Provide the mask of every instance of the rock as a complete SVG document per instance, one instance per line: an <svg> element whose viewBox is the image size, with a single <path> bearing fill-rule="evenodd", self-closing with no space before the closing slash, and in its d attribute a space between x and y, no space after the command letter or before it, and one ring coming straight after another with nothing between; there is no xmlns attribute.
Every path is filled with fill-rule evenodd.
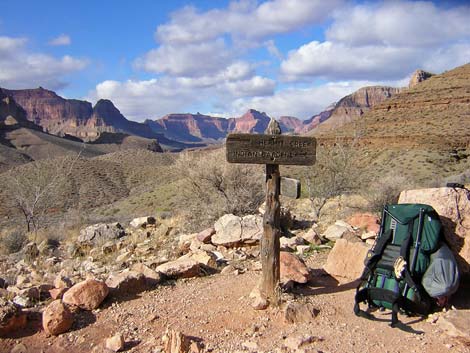
<svg viewBox="0 0 470 353"><path fill-rule="evenodd" d="M185 258L181 258L174 261L171 261L158 266L155 270L159 272L170 278L186 278L198 276L200 272L200 266L198 262L192 259Z"/></svg>
<svg viewBox="0 0 470 353"><path fill-rule="evenodd" d="M243 244L257 244L260 240L262 236L263 232L263 221L262 217L254 215L248 215L243 217L241 221L242 233L241 237Z"/></svg>
<svg viewBox="0 0 470 353"><path fill-rule="evenodd" d="M296 249L296 253L299 255L303 256L304 255L309 251L310 251L311 247L310 245L298 245Z"/></svg>
<svg viewBox="0 0 470 353"><path fill-rule="evenodd" d="M33 262L39 255L40 253L38 248L35 242L30 242L24 246L22 252L24 260L29 263Z"/></svg>
<svg viewBox="0 0 470 353"><path fill-rule="evenodd" d="M155 271L149 267L142 263L137 263L133 265L131 269L136 272L141 273L144 275L147 286L152 287L153 287L162 282L162 275L158 272Z"/></svg>
<svg viewBox="0 0 470 353"><path fill-rule="evenodd" d="M351 242L344 239L338 239L328 257L324 268L326 272L335 278L341 281L358 279L361 275L364 269L364 260L366 257L369 247L362 242Z"/></svg>
<svg viewBox="0 0 470 353"><path fill-rule="evenodd" d="M216 268L217 266L217 262L216 264L217 257L212 253L207 252L202 250L197 250L188 254L188 258L192 259L196 261L200 264L207 267Z"/></svg>
<svg viewBox="0 0 470 353"><path fill-rule="evenodd" d="M432 76L433 76L433 74L420 69L418 69L412 74L408 87L411 88L412 88L421 82L424 81Z"/></svg>
<svg viewBox="0 0 470 353"><path fill-rule="evenodd" d="M317 315L317 311L311 304L307 303L299 303L291 302L286 305L284 312L284 320L288 323L293 324L308 323L313 321Z"/></svg>
<svg viewBox="0 0 470 353"><path fill-rule="evenodd" d="M196 239L197 233L193 233L191 234L186 234L180 235L178 244L178 248L181 253L184 254L188 253L190 251L191 245L194 239Z"/></svg>
<svg viewBox="0 0 470 353"><path fill-rule="evenodd" d="M258 352L259 350L258 344L256 342L250 341L246 341L242 343L242 347L246 350L250 351L251 352Z"/></svg>
<svg viewBox="0 0 470 353"><path fill-rule="evenodd" d="M68 289L69 288L54 288L49 290L50 295L53 300L59 299L63 299L62 298L64 294Z"/></svg>
<svg viewBox="0 0 470 353"><path fill-rule="evenodd" d="M88 279L76 284L69 289L63 296L63 302L71 305L75 305L85 310L93 310L99 307L99 306L109 293L109 288L104 282L92 279Z"/></svg>
<svg viewBox="0 0 470 353"><path fill-rule="evenodd" d="M470 310L450 310L440 316L437 322L438 326L448 334L449 336L458 338L466 342L466 343L470 343L470 333L469 329L470 325Z"/></svg>
<svg viewBox="0 0 470 353"><path fill-rule="evenodd" d="M207 244L211 242L212 235L215 234L215 229L211 227L211 228L206 229L197 234L197 239L201 242Z"/></svg>
<svg viewBox="0 0 470 353"><path fill-rule="evenodd" d="M23 344L21 343L17 343L10 352L11 353L27 353L31 351Z"/></svg>
<svg viewBox="0 0 470 353"><path fill-rule="evenodd" d="M153 217L150 216L146 217L141 217L133 219L130 223L130 226L134 228L146 228L148 224L149 225L156 225L156 219Z"/></svg>
<svg viewBox="0 0 470 353"><path fill-rule="evenodd" d="M347 219L347 223L353 227L359 229L363 230L364 233L372 232L376 235L380 229L380 218L372 214L368 213L358 213L353 215Z"/></svg>
<svg viewBox="0 0 470 353"><path fill-rule="evenodd" d="M61 300L55 300L47 306L43 313L42 317L42 321L43 327L46 332L51 335L58 335L62 333L67 332L71 327L73 323L73 316L72 314L65 304L62 303Z"/></svg>
<svg viewBox="0 0 470 353"><path fill-rule="evenodd" d="M7 288L8 285L6 281L2 278L0 278L0 288Z"/></svg>
<svg viewBox="0 0 470 353"><path fill-rule="evenodd" d="M102 254L107 255L117 251L117 244L112 241L107 241L101 248L101 250Z"/></svg>
<svg viewBox="0 0 470 353"><path fill-rule="evenodd" d="M301 237L299 237L295 236L290 238L284 237L280 237L280 246L281 250L287 250L285 251L293 250L295 251L298 245L303 245L305 244L305 240Z"/></svg>
<svg viewBox="0 0 470 353"><path fill-rule="evenodd" d="M30 299L31 301L36 302L40 300L40 292L39 287L35 286L36 287L32 287L25 289L20 290L18 293L19 296Z"/></svg>
<svg viewBox="0 0 470 353"><path fill-rule="evenodd" d="M118 239L125 236L125 231L122 226L118 223L113 223L107 224L103 223L99 223L87 227L81 230L78 239L78 243L97 244L103 244L108 241Z"/></svg>
<svg viewBox="0 0 470 353"><path fill-rule="evenodd" d="M189 351L190 343L190 339L180 332L172 329L168 329L162 339L164 345L164 349L166 353L186 353Z"/></svg>
<svg viewBox="0 0 470 353"><path fill-rule="evenodd" d="M212 243L216 245L231 246L235 246L241 242L242 229L241 222L241 218L232 214L226 214L217 220L214 226L216 232L212 237Z"/></svg>
<svg viewBox="0 0 470 353"><path fill-rule="evenodd" d="M281 282L284 283L291 281L299 283L304 283L308 282L309 276L309 271L307 267L302 260L295 255L289 252L281 251L280 254L280 272Z"/></svg>
<svg viewBox="0 0 470 353"><path fill-rule="evenodd" d="M110 291L111 294L116 295L134 294L139 293L147 289L146 281L145 276L141 273L127 269L119 273L111 273L105 282Z"/></svg>
<svg viewBox="0 0 470 353"><path fill-rule="evenodd" d="M21 311L21 307L13 303L2 297L0 297L0 338L16 332L25 328L27 321L27 315Z"/></svg>
<svg viewBox="0 0 470 353"><path fill-rule="evenodd" d="M292 350L296 351L301 347L310 343L314 342L315 338L314 336L305 336L298 334L294 334L294 335L287 337L284 342L284 346Z"/></svg>
<svg viewBox="0 0 470 353"><path fill-rule="evenodd" d="M331 241L335 241L339 239L343 238L344 235L350 231L349 228L342 225L339 225L335 223L327 228L327 229L323 235L325 238Z"/></svg>
<svg viewBox="0 0 470 353"><path fill-rule="evenodd" d="M116 263L123 263L129 260L132 256L132 252L128 251L127 252L124 248L123 250L125 250L120 255L116 257Z"/></svg>
<svg viewBox="0 0 470 353"><path fill-rule="evenodd" d="M258 243L261 238L263 231L263 222L261 216L249 215L242 218L231 214L226 214L220 218L214 225L216 233L213 235L211 240L214 245L221 245L227 247L232 247L242 244L250 244L250 245Z"/></svg>
<svg viewBox="0 0 470 353"><path fill-rule="evenodd" d="M21 307L25 308L29 308L34 306L34 302L30 298L25 296L18 295L13 298L13 302Z"/></svg>
<svg viewBox="0 0 470 353"><path fill-rule="evenodd" d="M317 232L313 229L310 229L305 233L301 235L300 236L307 242L311 244L318 245L320 245L322 242L320 237Z"/></svg>
<svg viewBox="0 0 470 353"><path fill-rule="evenodd" d="M60 274L55 278L54 283L54 287L59 289L60 288L68 288L72 287L73 283L72 282L69 278L61 274Z"/></svg>
<svg viewBox="0 0 470 353"><path fill-rule="evenodd" d="M465 274L470 274L470 200L469 202L470 193L462 189L445 188L434 188L404 191L400 194L399 203L420 203L427 204L433 207L439 215L443 225L444 233L447 243L453 252L458 263L460 271Z"/></svg>
<svg viewBox="0 0 470 353"><path fill-rule="evenodd" d="M361 234L360 238L365 241L369 239L375 239L377 235L377 232L371 231L370 232L366 232L362 234Z"/></svg>
<svg viewBox="0 0 470 353"><path fill-rule="evenodd" d="M125 341L123 335L118 333L118 334L106 339L105 344L105 348L114 352L117 352L123 350L125 346Z"/></svg>

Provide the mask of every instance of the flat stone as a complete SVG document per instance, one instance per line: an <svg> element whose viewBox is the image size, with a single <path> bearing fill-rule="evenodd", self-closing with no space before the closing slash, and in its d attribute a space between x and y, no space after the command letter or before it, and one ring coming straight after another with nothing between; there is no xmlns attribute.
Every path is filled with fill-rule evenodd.
<svg viewBox="0 0 470 353"><path fill-rule="evenodd" d="M281 282L286 283L292 281L298 283L304 283L308 282L309 276L309 270L302 260L295 255L289 252L281 251L280 254L280 272Z"/></svg>
<svg viewBox="0 0 470 353"><path fill-rule="evenodd" d="M211 242L212 235L216 234L215 233L215 229L212 227L204 230L197 234L197 239L201 242L207 244Z"/></svg>
<svg viewBox="0 0 470 353"><path fill-rule="evenodd" d="M127 269L119 273L111 273L105 282L110 291L111 294L116 295L134 294L139 293L147 289L146 281L145 276L141 273Z"/></svg>
<svg viewBox="0 0 470 353"><path fill-rule="evenodd" d="M174 261L171 261L158 266L155 270L159 272L170 278L186 278L198 276L200 272L200 264L196 261L192 259L185 258L181 258Z"/></svg>
<svg viewBox="0 0 470 353"><path fill-rule="evenodd" d="M351 242L345 239L338 239L328 256L327 261L324 267L325 271L332 276L342 282L350 280L352 281L358 279L361 275L364 269L364 260L366 257L369 247L362 242Z"/></svg>

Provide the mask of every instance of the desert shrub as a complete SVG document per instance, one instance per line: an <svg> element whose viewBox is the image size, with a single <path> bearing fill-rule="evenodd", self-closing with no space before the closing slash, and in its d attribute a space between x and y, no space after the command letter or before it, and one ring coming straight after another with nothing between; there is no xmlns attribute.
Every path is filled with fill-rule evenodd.
<svg viewBox="0 0 470 353"><path fill-rule="evenodd" d="M253 214L257 211L264 198L264 180L261 165L230 164L226 162L224 150L220 149L213 151L182 152L174 166L175 170L183 177L180 190L177 191L181 196L178 203L188 222L182 228L189 230L197 230L213 224L216 219L225 214L230 213L237 215Z"/></svg>
<svg viewBox="0 0 470 353"><path fill-rule="evenodd" d="M367 202L367 209L378 214L382 211L384 205L396 203L400 194L403 190L412 188L412 185L408 183L406 178L395 174L392 174L387 176L378 178L370 183L363 191L363 195Z"/></svg>
<svg viewBox="0 0 470 353"><path fill-rule="evenodd" d="M312 201L312 206L316 214L316 218L319 219L322 211L327 202L336 197L354 192L358 187L360 178L357 163L356 152L353 146L337 143L332 146L320 146L317 150L317 160L315 164L304 172L304 176L308 197Z"/></svg>
<svg viewBox="0 0 470 353"><path fill-rule="evenodd" d="M27 241L27 237L25 233L19 230L13 230L7 232L0 240L0 249L3 253L8 254L16 253L21 250L23 246Z"/></svg>

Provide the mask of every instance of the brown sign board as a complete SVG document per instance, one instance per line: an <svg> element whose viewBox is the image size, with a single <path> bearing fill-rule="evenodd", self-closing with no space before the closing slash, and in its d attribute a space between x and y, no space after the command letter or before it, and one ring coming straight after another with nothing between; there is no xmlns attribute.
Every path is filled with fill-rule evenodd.
<svg viewBox="0 0 470 353"><path fill-rule="evenodd" d="M229 163L267 164L288 165L313 165L315 162L316 146L316 140L312 137L285 135L242 134L228 134L226 141L226 156Z"/></svg>
<svg viewBox="0 0 470 353"><path fill-rule="evenodd" d="M296 199L300 198L301 190L301 184L299 180L291 178L283 177L281 177L280 184L280 194L287 197L291 198Z"/></svg>

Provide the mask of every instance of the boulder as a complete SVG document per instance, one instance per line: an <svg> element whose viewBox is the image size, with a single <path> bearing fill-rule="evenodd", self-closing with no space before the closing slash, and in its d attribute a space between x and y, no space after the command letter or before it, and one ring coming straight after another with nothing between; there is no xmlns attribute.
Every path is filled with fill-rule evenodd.
<svg viewBox="0 0 470 353"><path fill-rule="evenodd" d="M307 267L302 260L292 253L281 251L280 254L280 275L282 283L286 283L290 281L298 283L304 283L308 282L309 276L309 271Z"/></svg>
<svg viewBox="0 0 470 353"><path fill-rule="evenodd" d="M27 314L23 313L20 307L4 298L0 296L0 337L3 337L12 333L14 333L26 327L27 320Z"/></svg>
<svg viewBox="0 0 470 353"><path fill-rule="evenodd" d="M421 203L430 205L436 210L440 217L444 228L444 235L449 246L455 255L460 269L463 274L470 274L470 192L462 189L445 188L433 188L403 191L400 195L399 199L399 203Z"/></svg>
<svg viewBox="0 0 470 353"><path fill-rule="evenodd" d="M217 220L214 226L216 232L212 237L212 243L216 245L229 246L234 246L240 243L242 233L241 218L232 214L226 214Z"/></svg>
<svg viewBox="0 0 470 353"><path fill-rule="evenodd" d="M263 232L263 218L259 216L253 215L247 215L242 218L241 223L242 230L241 239L244 244L257 244L260 240L262 236Z"/></svg>
<svg viewBox="0 0 470 353"><path fill-rule="evenodd" d="M470 310L450 310L439 316L437 323L440 328L450 336L463 340L468 344L470 344L470 333L469 329L470 325Z"/></svg>
<svg viewBox="0 0 470 353"><path fill-rule="evenodd" d="M325 238L331 241L335 241L339 239L343 238L344 235L352 230L351 226L346 226L343 224L340 224L336 223L328 227L323 235Z"/></svg>
<svg viewBox="0 0 470 353"><path fill-rule="evenodd" d="M348 224L355 228L360 229L365 233L373 232L375 234L379 233L380 225L380 218L372 214L368 213L357 213L348 218L347 221Z"/></svg>
<svg viewBox="0 0 470 353"><path fill-rule="evenodd" d="M305 233L301 235L300 236L307 242L311 244L317 245L321 245L322 242L320 237L317 232L313 229L310 229Z"/></svg>
<svg viewBox="0 0 470 353"><path fill-rule="evenodd" d="M92 279L88 279L76 284L69 289L63 296L63 301L64 303L77 306L85 310L93 310L99 307L99 306L109 293L109 288L104 282Z"/></svg>
<svg viewBox="0 0 470 353"><path fill-rule="evenodd" d="M62 333L67 332L71 327L73 323L73 316L67 306L59 300L55 300L47 306L43 313L42 318L42 322L45 332L51 335L58 335Z"/></svg>
<svg viewBox="0 0 470 353"><path fill-rule="evenodd" d="M190 234L183 234L179 236L178 247L179 251L183 254L185 254L190 251L191 245L196 238L197 234L198 233L194 233Z"/></svg>
<svg viewBox="0 0 470 353"><path fill-rule="evenodd" d="M168 262L158 266L155 270L159 272L170 278L188 278L198 276L200 272L200 264L196 261L192 259L182 257L176 260Z"/></svg>
<svg viewBox="0 0 470 353"><path fill-rule="evenodd" d="M105 340L105 348L114 352L117 352L123 350L125 346L125 341L123 335L119 333Z"/></svg>
<svg viewBox="0 0 470 353"><path fill-rule="evenodd" d="M118 239L125 236L125 231L123 227L118 223L113 223L107 224L103 223L99 223L87 227L81 230L78 239L78 243L99 244L103 244L110 240Z"/></svg>
<svg viewBox="0 0 470 353"><path fill-rule="evenodd" d="M130 222L130 226L134 228L145 228L149 225L156 225L156 220L154 217L148 216L146 217L139 217L134 219Z"/></svg>
<svg viewBox="0 0 470 353"><path fill-rule="evenodd" d="M231 247L243 244L253 245L258 243L261 238L263 231L263 221L261 216L249 215L242 218L231 214L226 214L220 218L214 225L215 232L211 240L214 245L219 245L227 247Z"/></svg>
<svg viewBox="0 0 470 353"><path fill-rule="evenodd" d="M206 229L197 234L197 239L201 242L207 244L211 242L212 235L215 234L215 229L211 227L211 228Z"/></svg>
<svg viewBox="0 0 470 353"><path fill-rule="evenodd" d="M140 273L144 275L147 286L152 287L153 287L162 282L162 275L158 272L155 271L149 267L142 263L137 263L132 266L131 270Z"/></svg>
<svg viewBox="0 0 470 353"><path fill-rule="evenodd" d="M127 269L119 273L111 273L105 282L109 289L111 294L115 295L119 295L132 294L139 293L147 289L146 281L145 276L141 273Z"/></svg>
<svg viewBox="0 0 470 353"><path fill-rule="evenodd" d="M364 260L366 257L369 247L362 242L352 242L345 239L338 239L335 244L328 257L324 269L330 275L342 282L349 280L353 281L360 277L364 268Z"/></svg>

